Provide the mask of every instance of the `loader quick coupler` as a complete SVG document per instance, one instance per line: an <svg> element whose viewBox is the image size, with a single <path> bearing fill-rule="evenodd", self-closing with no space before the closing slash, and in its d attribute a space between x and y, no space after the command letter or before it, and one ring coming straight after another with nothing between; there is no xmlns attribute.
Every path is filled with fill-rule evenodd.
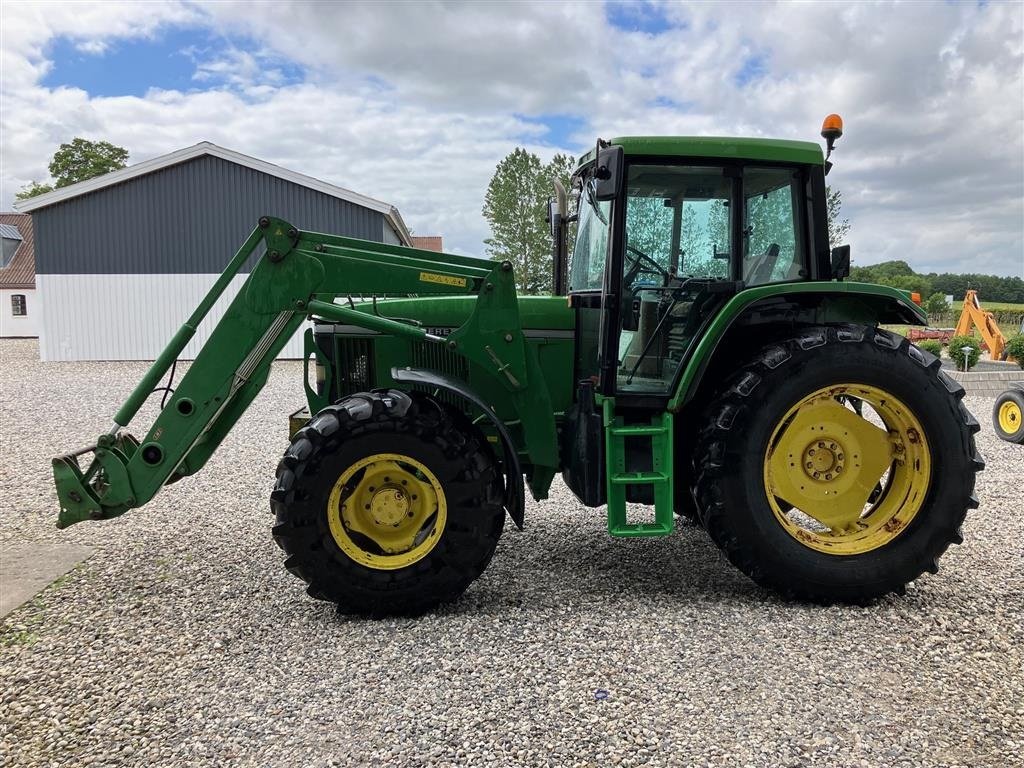
<svg viewBox="0 0 1024 768"><path fill-rule="evenodd" d="M57 528L63 528L86 519L104 519L116 516L135 506L135 500L127 474L127 463L138 447L138 441L129 434L121 433L115 436L102 435L96 446L85 448L51 460L60 507ZM83 472L79 464L79 457L90 453L94 455L87 470Z"/></svg>

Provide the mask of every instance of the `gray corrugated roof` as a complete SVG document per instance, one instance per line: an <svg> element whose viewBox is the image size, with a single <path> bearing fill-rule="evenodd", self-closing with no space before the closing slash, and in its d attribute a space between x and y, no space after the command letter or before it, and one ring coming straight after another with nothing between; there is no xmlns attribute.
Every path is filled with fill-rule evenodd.
<svg viewBox="0 0 1024 768"><path fill-rule="evenodd" d="M411 236L397 208L389 204L288 169L204 141L192 146L179 150L30 198L16 201L13 206L18 212L27 213L50 206L63 201L206 155L216 157L320 192L383 214L404 245L411 245Z"/></svg>
<svg viewBox="0 0 1024 768"><path fill-rule="evenodd" d="M0 224L0 236L6 239L21 240L23 239L21 234L15 226L8 224Z"/></svg>

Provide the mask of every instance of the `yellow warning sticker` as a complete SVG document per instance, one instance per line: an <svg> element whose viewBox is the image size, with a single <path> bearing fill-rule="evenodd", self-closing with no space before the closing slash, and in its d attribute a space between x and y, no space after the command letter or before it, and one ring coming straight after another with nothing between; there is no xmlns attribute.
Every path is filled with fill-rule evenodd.
<svg viewBox="0 0 1024 768"><path fill-rule="evenodd" d="M467 285L467 280L464 278L427 272L421 272L419 276L419 281L465 288Z"/></svg>

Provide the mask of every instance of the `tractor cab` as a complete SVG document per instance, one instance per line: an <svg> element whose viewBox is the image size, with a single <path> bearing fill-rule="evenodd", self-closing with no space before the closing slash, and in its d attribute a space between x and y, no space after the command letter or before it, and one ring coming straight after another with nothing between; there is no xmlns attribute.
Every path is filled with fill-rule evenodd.
<svg viewBox="0 0 1024 768"><path fill-rule="evenodd" d="M599 395L668 400L703 328L727 299L743 289L777 283L800 282L831 277L825 221L823 155L816 143L695 138L621 138L583 158L575 180L579 193L577 238L569 261L567 290L572 306L579 307L581 335L577 360L580 377L595 377Z"/></svg>
<svg viewBox="0 0 1024 768"><path fill-rule="evenodd" d="M576 313L576 410L567 418L574 448L563 474L572 489L590 504L608 503L610 532L622 536L664 535L673 526L673 422L682 376L724 306L741 291L781 283L797 283L833 277L826 231L825 158L817 143L713 138L627 138L604 142L582 159L573 181L579 197L577 236L567 266L566 294ZM633 524L626 522L626 501L654 504L654 523ZM555 272L560 273L559 255L565 250L555 246Z"/></svg>

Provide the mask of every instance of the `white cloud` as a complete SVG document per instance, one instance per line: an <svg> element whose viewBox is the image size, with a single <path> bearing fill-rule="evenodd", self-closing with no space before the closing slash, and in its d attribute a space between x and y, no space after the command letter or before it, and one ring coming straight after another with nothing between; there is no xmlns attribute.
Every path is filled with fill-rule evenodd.
<svg viewBox="0 0 1024 768"><path fill-rule="evenodd" d="M189 4L3 5L0 195L8 204L18 186L44 174L46 161L59 143L81 134L128 146L135 161L206 139L393 202L417 232L443 232L450 247L480 254L487 227L479 214L486 185L496 163L518 143L550 157L552 153L536 117L564 113L585 118L564 149L586 150L597 135L660 134L758 135L815 140L822 116L838 110L848 125L829 181L842 189L857 263L901 257L919 268L1024 274L1024 12L1019 4L729 4L665 5L659 10L679 26L658 36L613 29L596 3L356 4ZM197 57L196 85L213 89L187 93L153 90L144 97L91 97L78 89L41 87L47 41L63 34L96 53L118 38L155 36L165 25L203 25L231 40L244 33L256 46L226 44L218 55ZM306 82L294 84L285 72L289 60L307 69ZM753 78L741 86L738 79L750 61Z"/></svg>

